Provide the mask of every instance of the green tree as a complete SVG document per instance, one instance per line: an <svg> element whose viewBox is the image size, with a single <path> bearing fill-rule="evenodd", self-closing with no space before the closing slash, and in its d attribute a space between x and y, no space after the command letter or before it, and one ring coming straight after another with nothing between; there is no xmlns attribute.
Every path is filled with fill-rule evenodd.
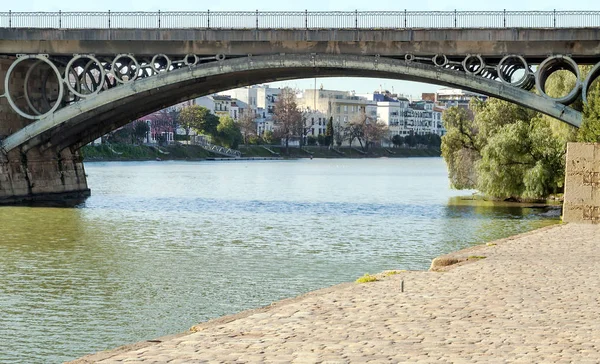
<svg viewBox="0 0 600 364"><path fill-rule="evenodd" d="M458 107L451 107L444 112L442 119L447 132L442 138L441 148L443 157L446 162L451 186L456 189L472 189L476 187L477 183L477 176L475 170L475 164L480 158L480 143L477 139L478 131L476 127L472 116L468 110ZM411 134L406 137L406 143L412 146L412 139L415 137Z"/></svg>
<svg viewBox="0 0 600 364"><path fill-rule="evenodd" d="M265 144L269 145L273 144L275 140L275 136L273 132L269 130L265 131L262 137L262 138L265 143Z"/></svg>
<svg viewBox="0 0 600 364"><path fill-rule="evenodd" d="M239 143L243 141L243 137L237 124L229 115L221 117L216 132L213 136L216 142L221 145L234 149L238 147Z"/></svg>
<svg viewBox="0 0 600 364"><path fill-rule="evenodd" d="M317 137L317 141L320 146L325 146L327 142L327 139L325 135L321 134L320 133Z"/></svg>
<svg viewBox="0 0 600 364"><path fill-rule="evenodd" d="M135 140L134 143L143 143L150 129L147 123L143 121L139 121L134 124L134 126L132 136Z"/></svg>
<svg viewBox="0 0 600 364"><path fill-rule="evenodd" d="M217 127L219 124L219 118L213 114L205 107L197 105L190 105L192 106L187 106L182 109L179 115L179 123L186 132L186 136L188 136L191 130L195 130L197 133L202 134L214 135L217 131Z"/></svg>
<svg viewBox="0 0 600 364"><path fill-rule="evenodd" d="M583 122L580 128L576 139L581 142L587 142L600 143L600 82L595 82L592 87L588 95L588 102L583 109Z"/></svg>
<svg viewBox="0 0 600 364"><path fill-rule="evenodd" d="M326 126L325 134L326 140L325 142L327 146L331 146L334 140L334 134L333 121L333 117L330 117Z"/></svg>

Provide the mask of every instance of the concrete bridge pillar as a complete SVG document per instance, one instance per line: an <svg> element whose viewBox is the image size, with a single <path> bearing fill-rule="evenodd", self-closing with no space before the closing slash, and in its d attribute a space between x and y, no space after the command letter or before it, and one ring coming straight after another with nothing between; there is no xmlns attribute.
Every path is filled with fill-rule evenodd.
<svg viewBox="0 0 600 364"><path fill-rule="evenodd" d="M7 153L0 152L0 204L28 203L46 201L79 200L89 195L82 159L77 152L69 149L59 150L55 148L46 146L46 149L34 148L25 152L19 149L12 150ZM6 98L0 98L0 140L1 140L34 121L23 117L13 111ZM13 60L9 58L0 58L0 79L2 90L0 94L4 93L4 80L8 69ZM23 89L24 72L15 72L11 80L11 90ZM17 93L15 99L19 99L22 95Z"/></svg>
<svg viewBox="0 0 600 364"><path fill-rule="evenodd" d="M588 143L569 143L567 149L565 188L563 211L563 222L585 223L600 224L600 144Z"/></svg>

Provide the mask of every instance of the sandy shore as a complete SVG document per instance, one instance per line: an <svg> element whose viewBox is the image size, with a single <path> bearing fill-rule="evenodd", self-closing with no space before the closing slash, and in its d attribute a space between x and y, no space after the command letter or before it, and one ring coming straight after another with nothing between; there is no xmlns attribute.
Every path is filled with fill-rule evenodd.
<svg viewBox="0 0 600 364"><path fill-rule="evenodd" d="M221 318L198 325L190 332L140 343L84 357L71 363L110 363L133 362L156 363L315 363L409 362L430 363L514 362L525 363L600 363L600 225L565 224L553 226L449 254L436 261L456 264L438 267L428 272L402 271L392 275L380 275L380 281L361 284L347 283L309 293L299 297L278 302L268 307Z"/></svg>

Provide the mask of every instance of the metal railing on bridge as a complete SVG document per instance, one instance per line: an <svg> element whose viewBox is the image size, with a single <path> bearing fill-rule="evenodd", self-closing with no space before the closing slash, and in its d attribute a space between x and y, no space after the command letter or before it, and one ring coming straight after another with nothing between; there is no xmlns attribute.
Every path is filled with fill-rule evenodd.
<svg viewBox="0 0 600 364"><path fill-rule="evenodd" d="M251 29L404 29L427 28L579 28L600 26L600 11L456 11L288 11L284 12L255 10L227 12L220 11L174 12L155 11L151 12L15 12L0 12L0 28L113 29Z"/></svg>
<svg viewBox="0 0 600 364"><path fill-rule="evenodd" d="M233 158L240 158L242 154L239 150L237 150L217 145L213 144L209 142L203 137L198 137L192 144L198 145L208 151L221 155Z"/></svg>

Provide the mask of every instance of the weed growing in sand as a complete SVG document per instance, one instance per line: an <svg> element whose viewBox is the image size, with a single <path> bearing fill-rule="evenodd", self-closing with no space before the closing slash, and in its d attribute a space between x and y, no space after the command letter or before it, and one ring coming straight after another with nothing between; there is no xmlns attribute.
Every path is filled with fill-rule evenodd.
<svg viewBox="0 0 600 364"><path fill-rule="evenodd" d="M367 273L364 273L366 274L356 280L356 283L365 283L378 281L378 279L373 275L371 275Z"/></svg>

